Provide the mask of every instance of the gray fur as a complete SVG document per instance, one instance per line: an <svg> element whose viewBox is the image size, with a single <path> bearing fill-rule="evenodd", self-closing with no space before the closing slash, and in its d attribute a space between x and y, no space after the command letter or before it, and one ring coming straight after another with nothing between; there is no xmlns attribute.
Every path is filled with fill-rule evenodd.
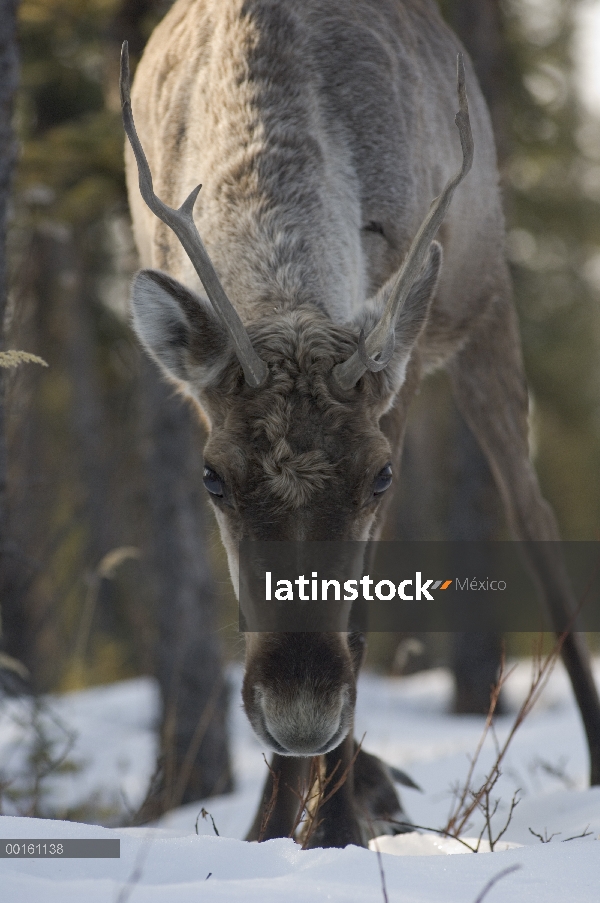
<svg viewBox="0 0 600 903"><path fill-rule="evenodd" d="M472 171L457 191L439 236L445 258L436 242L398 320L394 356L386 370L366 373L355 387L343 389L332 376L333 367L353 355L362 327L368 334L381 315L405 253L432 200L456 171L462 157L454 122L457 42L442 22L431 0L178 0L152 35L136 74L132 92L133 115L159 198L177 208L200 180L204 183L193 212L196 225L227 294L239 313L258 356L268 365L269 375L259 390L247 386L231 348L207 302L197 276L177 239L140 199L132 153L127 150L127 171L135 234L144 265L159 269L140 274L134 288L134 324L142 341L170 376L194 397L210 427L204 461L219 474L225 487L222 499L212 498L235 584L238 579L237 543L241 539L365 539L375 533L379 503L372 490L377 474L397 455L380 423L403 389L410 366L416 374L448 360L465 341L465 323L475 324L506 284L494 148L488 116L468 61L466 69L476 156ZM269 656L301 654L279 638L249 637L244 693L246 710L257 732L280 753L301 756L322 748L327 739L349 730L355 689L347 637L341 633L327 640L328 669L318 637L303 644L308 678L272 676L258 677ZM340 722L340 694L346 686L352 704Z"/></svg>
<svg viewBox="0 0 600 903"><path fill-rule="evenodd" d="M184 385L193 384L198 389L215 383L231 357L226 333L209 304L203 299L163 272L152 270L142 270L135 277L132 288L132 315L134 328L145 347L161 366L165 375Z"/></svg>
<svg viewBox="0 0 600 903"><path fill-rule="evenodd" d="M361 321L365 303L398 268L416 229L433 199L460 162L460 147L453 121L456 105L454 76L458 43L441 21L432 0L368 0L242 0L179 0L154 32L138 69L132 93L137 127L153 173L156 192L168 203L176 207L200 179L204 185L195 209L196 224L228 294L246 322L306 303L321 307L338 323ZM455 328L480 309L484 281L504 281L502 221L490 124L468 60L467 80L476 153L474 168L452 202L442 236L446 259L434 308L451 319L440 336L433 316L422 345L429 364L429 341L436 343L431 364L448 357L456 347ZM136 236L145 265L164 269L199 292L198 278L174 237L142 204L136 189L137 176L128 151L128 168ZM382 233L365 228L373 221L381 224ZM457 286L462 300L456 310Z"/></svg>

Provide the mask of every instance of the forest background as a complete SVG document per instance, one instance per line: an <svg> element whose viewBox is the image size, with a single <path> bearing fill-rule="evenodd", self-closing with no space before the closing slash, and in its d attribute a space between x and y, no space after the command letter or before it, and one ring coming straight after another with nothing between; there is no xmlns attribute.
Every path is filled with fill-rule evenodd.
<svg viewBox="0 0 600 903"><path fill-rule="evenodd" d="M129 325L128 291L137 263L130 228L123 172L123 138L118 91L118 56L122 40L128 39L134 65L150 33L171 4L163 0L22 0L18 5L19 86L14 103L14 127L19 146L9 210L7 299L3 345L37 354L48 363L2 371L7 462L5 519L0 518L1 649L24 668L6 669L5 684L24 682L37 692L69 690L148 673L157 675L163 695L163 758L158 809L225 790L232 785L225 722L227 690L222 663L242 655L236 609L221 545L201 487L203 434L185 405L163 384L141 351ZM600 123L582 103L576 76L576 30L584 0L440 0L442 11L470 51L490 107L497 140L508 230L507 251L513 276L532 403L531 448L544 493L555 509L564 539L598 539L600 506ZM414 539L507 538L506 529L487 467L454 407L444 374L429 379L411 413L401 484L387 536ZM485 710L489 681L481 667L496 668L500 638L486 637L465 664L465 638L421 638L407 645L405 638L388 635L371 639L370 664L383 670L452 663L457 677L457 709ZM508 649L528 651L512 636Z"/></svg>

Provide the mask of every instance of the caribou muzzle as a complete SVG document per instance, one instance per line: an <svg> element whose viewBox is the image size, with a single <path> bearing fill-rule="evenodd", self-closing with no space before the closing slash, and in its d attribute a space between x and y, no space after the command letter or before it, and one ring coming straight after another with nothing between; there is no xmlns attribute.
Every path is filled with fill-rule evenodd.
<svg viewBox="0 0 600 903"><path fill-rule="evenodd" d="M295 756L308 756L324 754L338 746L351 729L356 696L355 680L346 636L342 634L257 634L249 650L243 689L244 708L257 736L272 750L282 755Z"/></svg>

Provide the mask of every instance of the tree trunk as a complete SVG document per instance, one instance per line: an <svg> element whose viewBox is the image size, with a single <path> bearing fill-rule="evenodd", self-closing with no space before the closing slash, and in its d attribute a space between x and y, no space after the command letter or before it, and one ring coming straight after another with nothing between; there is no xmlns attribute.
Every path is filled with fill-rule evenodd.
<svg viewBox="0 0 600 903"><path fill-rule="evenodd" d="M112 494L109 436L106 405L102 390L99 364L96 351L97 340L94 327L95 274L91 273L93 256L89 248L97 231L88 225L77 236L72 229L65 229L62 236L51 239L54 258L51 268L54 300L61 321L62 353L71 391L70 419L83 495L83 512L86 523L86 569L90 579L95 579L98 566L107 553L124 544ZM114 593L112 581L100 579L93 614L95 627L106 634L116 633L117 614L114 609ZM90 636L93 631L90 621Z"/></svg>
<svg viewBox="0 0 600 903"><path fill-rule="evenodd" d="M455 477L452 486L448 527L448 539L453 542L466 543L475 541L490 542L496 538L501 521L498 493L488 465L473 435L457 410L454 415L454 433ZM490 706L492 688L497 682L502 650L501 636L496 633L456 632L453 637L451 656L455 685L454 710L460 714L487 714ZM487 575L484 561L481 561L482 573L472 575L484 579Z"/></svg>
<svg viewBox="0 0 600 903"><path fill-rule="evenodd" d="M455 478L452 484L447 538L454 542L491 541L496 537L502 522L494 481L486 461L475 439L459 413L455 410L452 429L454 436ZM445 11L449 21L471 57L482 91L490 109L500 160L507 155L507 137L502 122L502 106L500 97L502 50L501 12L498 0L453 0ZM456 633L453 638L451 660L455 683L454 709L458 713L488 713L490 701L490 689L496 682L500 663L501 639L497 634Z"/></svg>
<svg viewBox="0 0 600 903"><path fill-rule="evenodd" d="M219 639L215 631L217 595L207 553L204 490L202 484L202 437L193 412L164 380L154 364L145 359L142 366L141 387L146 414L148 454L147 467L151 521L149 533L156 598L156 620L157 632L156 671L161 693L161 760L156 779L136 820L143 822L156 817L174 806L231 790L233 785L227 734L227 712L228 694ZM141 53L144 45L143 20L149 14L164 14L171 4L170 0L122 0L110 28L114 57L106 82L107 97L118 98L118 57L121 42L127 39L135 56Z"/></svg>
<svg viewBox="0 0 600 903"><path fill-rule="evenodd" d="M149 415L150 452L149 477L153 543L152 554L158 601L157 625L158 631L156 665L162 700L162 767L158 786L142 811L144 820L175 806L232 790L226 719L228 694L215 620L216 590L207 555L202 479L202 438L191 409L160 376L154 364L147 361L144 368L144 383Z"/></svg>
<svg viewBox="0 0 600 903"><path fill-rule="evenodd" d="M17 0L0 0L0 351L5 349L5 325L7 305L7 227L11 181L16 158L16 144L12 126L13 103L18 81L17 34L16 30ZM11 538L8 511L6 413L6 387L8 371L0 367L0 598L2 602L2 639L4 647L15 656L20 654L25 629L21 613L14 603L15 588L19 581L19 553Z"/></svg>

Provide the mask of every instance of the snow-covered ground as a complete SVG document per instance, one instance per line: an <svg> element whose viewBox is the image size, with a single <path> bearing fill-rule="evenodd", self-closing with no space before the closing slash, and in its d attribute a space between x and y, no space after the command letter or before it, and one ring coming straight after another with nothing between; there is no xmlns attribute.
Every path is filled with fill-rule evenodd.
<svg viewBox="0 0 600 903"><path fill-rule="evenodd" d="M261 750L239 706L240 670L232 671L232 734L237 793L206 802L221 836L215 837L210 819L197 819L201 804L184 807L166 817L159 828L121 829L3 815L0 819L0 838L120 837L120 860L0 860L0 901L59 903L109 901L188 903L199 900L255 901L383 901L383 892L376 853L361 849L303 851L289 839L251 845L240 841L251 821L265 771ZM485 903L552 903L600 901L600 788L587 789L587 759L582 729L563 670L558 666L538 705L515 736L493 795L501 800L495 824L502 825L515 790L522 796L503 839L512 850L474 855L457 843L428 834L380 841L389 902L435 901L472 903L490 878L514 863L521 867L491 888ZM38 734L29 726L30 715L22 702L0 703L0 771L3 778L23 774L12 786L17 791L14 811L22 811L27 790L25 758L41 734L52 738L55 758L70 747L64 772L48 778L37 811L99 813L106 824L115 824L124 812L139 805L154 765L157 697L155 685L146 678L51 699L37 717ZM362 677L359 693L356 736L365 734L364 747L408 772L425 792L402 789L403 802L414 824L440 828L447 820L453 788L464 779L482 731L483 718L447 715L452 683L446 671L438 670L404 678ZM500 743L512 723L515 709L529 687L530 667L521 662L507 684L506 699L510 713L497 719L496 735ZM474 779L483 779L495 757L492 737L480 756ZM474 817L467 834L478 836L481 820ZM529 829L544 837L554 836L549 843L542 843ZM4 812L11 811L5 795Z"/></svg>

